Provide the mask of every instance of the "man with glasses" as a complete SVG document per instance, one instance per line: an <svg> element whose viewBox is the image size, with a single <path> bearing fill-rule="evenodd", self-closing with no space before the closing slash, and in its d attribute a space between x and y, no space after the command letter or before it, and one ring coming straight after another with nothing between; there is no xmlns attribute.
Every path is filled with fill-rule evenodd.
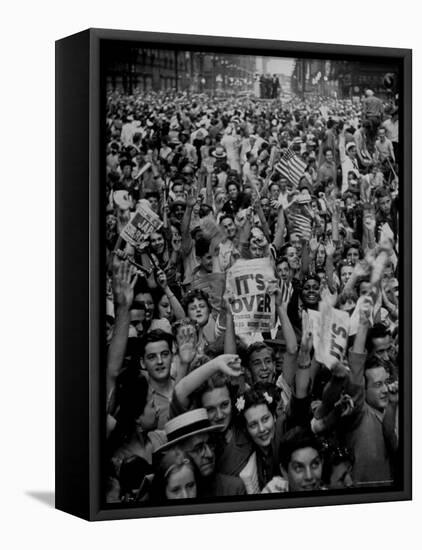
<svg viewBox="0 0 422 550"><path fill-rule="evenodd" d="M223 474L216 472L216 464L215 445L212 438L213 432L222 432L223 426L219 425L211 425L206 409L199 408L177 416L166 423L164 427L168 442L155 452L164 452L168 449L177 446L189 456L195 465L199 474L198 491L198 497L213 497L230 496L246 494L245 486L240 478Z"/></svg>

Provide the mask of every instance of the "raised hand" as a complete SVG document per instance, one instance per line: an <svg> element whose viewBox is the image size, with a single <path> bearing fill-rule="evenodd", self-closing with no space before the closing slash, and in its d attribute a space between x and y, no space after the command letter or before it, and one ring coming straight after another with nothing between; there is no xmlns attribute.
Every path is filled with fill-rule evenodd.
<svg viewBox="0 0 422 550"><path fill-rule="evenodd" d="M251 223L253 222L254 214L254 208L255 207L251 206L246 209L246 219Z"/></svg>
<svg viewBox="0 0 422 550"><path fill-rule="evenodd" d="M351 371L350 372L350 367L348 366L346 362L339 362L334 365L333 366L331 370L331 374L337 378L342 379L346 379L349 375Z"/></svg>
<svg viewBox="0 0 422 550"><path fill-rule="evenodd" d="M369 216L365 216L364 221L363 220L364 225L368 231L373 232L375 231L375 224L376 226L375 218L371 215Z"/></svg>
<svg viewBox="0 0 422 550"><path fill-rule="evenodd" d="M179 355L182 363L191 365L190 364L194 359L196 352L196 350L195 346L193 342L187 342L189 341L185 342L179 346Z"/></svg>
<svg viewBox="0 0 422 550"><path fill-rule="evenodd" d="M196 353L196 347L197 341L196 332L195 328L191 325L187 325L181 327L178 333L177 339L179 355L182 363L186 364L190 364L194 358Z"/></svg>
<svg viewBox="0 0 422 550"><path fill-rule="evenodd" d="M357 277L365 277L369 274L370 270L370 266L368 262L366 260L362 260L362 261L357 262L354 268L354 275Z"/></svg>
<svg viewBox="0 0 422 550"><path fill-rule="evenodd" d="M337 413L338 414L342 417L344 417L350 415L354 409L354 402L352 398L352 397L347 394L343 394L337 402L335 403L334 408Z"/></svg>
<svg viewBox="0 0 422 550"><path fill-rule="evenodd" d="M138 276L134 267L127 260L119 262L117 256L115 256L115 260L120 264L114 263L113 266L113 290L115 305L129 308L133 302L134 294L134 289Z"/></svg>
<svg viewBox="0 0 422 550"><path fill-rule="evenodd" d="M335 307L336 302L338 297L337 293L332 294L329 289L327 285L325 285L322 289L320 293L321 297L321 301L328 303L331 307Z"/></svg>
<svg viewBox="0 0 422 550"><path fill-rule="evenodd" d="M373 309L373 301L371 297L367 296L366 296L364 300L362 302L360 306L359 313L359 319L361 324L367 326L370 322L371 316Z"/></svg>
<svg viewBox="0 0 422 550"><path fill-rule="evenodd" d="M187 192L187 196L186 203L188 207L193 208L196 204L198 200L198 195L197 190L195 186L191 186L188 190Z"/></svg>
<svg viewBox="0 0 422 550"><path fill-rule="evenodd" d="M171 245L172 243L172 249L176 252L180 252L182 243L182 240L180 235L174 235L172 238Z"/></svg>
<svg viewBox="0 0 422 550"><path fill-rule="evenodd" d="M399 390L398 381L396 381L388 385L389 397L389 402L393 404L397 404L399 399Z"/></svg>
<svg viewBox="0 0 422 550"><path fill-rule="evenodd" d="M266 293L271 296L274 295L275 297L275 302L277 307L281 306L282 304L282 300L283 298L281 288L280 288L277 280L275 279L274 279L267 282Z"/></svg>
<svg viewBox="0 0 422 550"><path fill-rule="evenodd" d="M159 286L164 290L167 286L167 278L165 272L162 270L158 270L156 274L156 281Z"/></svg>
<svg viewBox="0 0 422 550"><path fill-rule="evenodd" d="M213 174L214 170L214 159L210 157L203 161L203 165L205 168L208 175L209 175Z"/></svg>
<svg viewBox="0 0 422 550"><path fill-rule="evenodd" d="M145 235L141 235L141 240L136 242L135 247L138 251L143 252L149 245L149 236Z"/></svg>
<svg viewBox="0 0 422 550"><path fill-rule="evenodd" d="M333 210L332 214L334 218L340 219L341 215L341 202L339 199L335 199L334 203L333 204Z"/></svg>
<svg viewBox="0 0 422 550"><path fill-rule="evenodd" d="M315 254L318 248L319 244L318 240L315 235L313 235L309 242L310 253Z"/></svg>
<svg viewBox="0 0 422 550"><path fill-rule="evenodd" d="M226 289L222 297L222 306L225 310L227 313L231 314L232 312L231 305L234 299L234 295L231 291L231 290L226 288Z"/></svg>
<svg viewBox="0 0 422 550"><path fill-rule="evenodd" d="M221 372L229 376L236 377L240 376L243 371L241 365L241 361L238 355L230 354L223 354L212 360Z"/></svg>
<svg viewBox="0 0 422 550"><path fill-rule="evenodd" d="M335 245L333 243L332 239L328 239L325 245L325 251L327 256L329 257L333 257L334 254L336 249Z"/></svg>

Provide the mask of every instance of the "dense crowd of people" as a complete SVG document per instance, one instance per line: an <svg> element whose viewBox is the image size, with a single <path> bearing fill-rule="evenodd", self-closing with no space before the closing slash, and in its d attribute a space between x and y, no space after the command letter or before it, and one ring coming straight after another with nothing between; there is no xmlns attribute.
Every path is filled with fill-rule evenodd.
<svg viewBox="0 0 422 550"><path fill-rule="evenodd" d="M245 97L214 97L172 92L109 93L107 99L107 137L105 197L107 266L106 329L107 341L107 432L105 496L108 503L164 504L170 500L373 487L393 485L398 478L399 450L398 415L398 178L400 158L397 105L380 100L369 89L359 101L294 97L289 103Z"/></svg>

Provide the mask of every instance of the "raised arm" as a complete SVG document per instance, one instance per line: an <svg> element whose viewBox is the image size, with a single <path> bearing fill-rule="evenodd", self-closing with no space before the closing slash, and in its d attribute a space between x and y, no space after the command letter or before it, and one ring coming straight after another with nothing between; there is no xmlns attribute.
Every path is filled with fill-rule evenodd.
<svg viewBox="0 0 422 550"><path fill-rule="evenodd" d="M237 355L231 354L225 354L217 357L192 371L179 381L176 385L174 391L179 402L182 407L187 408L190 403L190 395L194 392L212 376L218 372L221 372L229 376L238 377L242 373L240 360Z"/></svg>
<svg viewBox="0 0 422 550"><path fill-rule="evenodd" d="M280 205L278 212L277 221L277 225L274 237L273 244L278 252L284 244L285 222L285 217L283 207Z"/></svg>
<svg viewBox="0 0 422 550"><path fill-rule="evenodd" d="M261 203L259 199L254 202L254 203L253 207L258 216L261 223L262 230L267 240L270 242L271 237L269 228L267 220L262 209Z"/></svg>
<svg viewBox="0 0 422 550"><path fill-rule="evenodd" d="M134 287L137 280L137 276L135 268L126 261L120 262L116 256L113 266L113 286L115 313L115 322L113 334L108 351L107 362L107 379L106 384L107 394L108 398L115 387L116 379L122 366L126 350L130 321L130 308L132 304L134 295Z"/></svg>
<svg viewBox="0 0 422 550"><path fill-rule="evenodd" d="M226 293L223 297L223 306L225 310L225 324L226 322L224 337L224 354L237 354L237 349L235 335L234 321L231 309L230 302L230 298Z"/></svg>
<svg viewBox="0 0 422 550"><path fill-rule="evenodd" d="M345 140L344 127L339 135L339 144L340 162L343 163L346 159Z"/></svg>
<svg viewBox="0 0 422 550"><path fill-rule="evenodd" d="M388 385L389 395L389 402L385 410L383 421L383 429L384 437L389 448L393 452L397 451L398 447L398 433L397 429L398 419L398 403L399 399L398 386L398 381Z"/></svg>
<svg viewBox="0 0 422 550"><path fill-rule="evenodd" d="M308 396L310 388L312 383L311 358L310 354L312 349L312 332L308 320L304 327L301 344L298 356L298 361L295 382L295 395L298 399L302 399ZM307 316L307 311L302 314Z"/></svg>
<svg viewBox="0 0 422 550"><path fill-rule="evenodd" d="M212 176L214 169L214 164L212 160L211 159L207 159L204 163L206 170L206 203L212 207L214 202L214 197L212 183Z"/></svg>
<svg viewBox="0 0 422 550"><path fill-rule="evenodd" d="M186 204L186 209L182 221L181 225L182 247L182 253L187 254L192 250L193 242L190 231L190 227L193 209L197 201L197 189L193 186L189 189Z"/></svg>
<svg viewBox="0 0 422 550"><path fill-rule="evenodd" d="M328 287L331 293L336 292L334 281L334 263L333 258L335 251L335 247L332 240L328 240L325 245L326 258L325 265L325 274L327 278Z"/></svg>
<svg viewBox="0 0 422 550"><path fill-rule="evenodd" d="M156 275L157 283L162 289L166 295L169 301L174 314L176 320L183 319L187 316L186 315L182 306L177 298L168 285L166 275L163 270L159 270Z"/></svg>
<svg viewBox="0 0 422 550"><path fill-rule="evenodd" d="M252 227L252 223L253 213L252 207L249 207L247 210L246 218L245 222L241 228L239 234L239 242L241 247L243 246L247 247L249 242L249 239Z"/></svg>
<svg viewBox="0 0 422 550"><path fill-rule="evenodd" d="M363 232L362 245L365 252L376 247L375 230L376 225L375 218L372 213L364 214L363 225Z"/></svg>
<svg viewBox="0 0 422 550"><path fill-rule="evenodd" d="M297 368L297 339L294 330L287 313L287 301L282 301L277 308L278 315L281 323L283 335L286 343L286 352L284 360L283 373L283 377L290 387L293 387L294 380Z"/></svg>
<svg viewBox="0 0 422 550"><path fill-rule="evenodd" d="M303 241L303 247L308 247L308 254L304 259L306 263L303 267L304 273L312 271L315 264L316 255L319 245L319 243L316 237L314 232L310 240L308 241Z"/></svg>

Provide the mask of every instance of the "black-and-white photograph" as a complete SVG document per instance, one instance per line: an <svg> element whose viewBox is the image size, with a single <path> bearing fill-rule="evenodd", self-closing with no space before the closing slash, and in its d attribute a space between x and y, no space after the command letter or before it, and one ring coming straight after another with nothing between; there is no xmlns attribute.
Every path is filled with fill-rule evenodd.
<svg viewBox="0 0 422 550"><path fill-rule="evenodd" d="M237 498L266 498L270 495L315 494L395 488L402 478L398 413L400 376L407 365L399 365L399 189L402 152L399 140L400 78L398 66L374 61L275 57L207 51L139 47L131 43L108 48L104 61L104 135L102 196L104 203L106 279L105 314L106 400L104 404L103 503L114 506L147 506Z"/></svg>

